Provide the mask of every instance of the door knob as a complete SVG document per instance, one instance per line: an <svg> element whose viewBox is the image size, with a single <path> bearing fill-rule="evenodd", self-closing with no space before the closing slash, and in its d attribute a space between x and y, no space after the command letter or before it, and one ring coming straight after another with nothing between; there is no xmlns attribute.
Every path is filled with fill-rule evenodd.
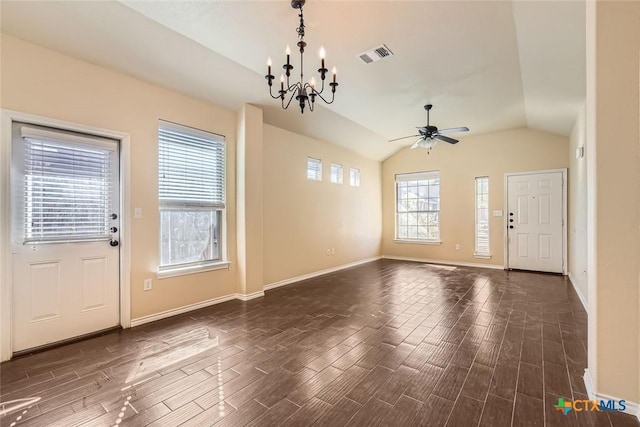
<svg viewBox="0 0 640 427"><path fill-rule="evenodd" d="M509 225L509 228L512 229L515 227L513 225Z"/></svg>
<svg viewBox="0 0 640 427"><path fill-rule="evenodd" d="M109 242L112 247L115 247L119 245L119 241L117 240L112 240Z"/></svg>
<svg viewBox="0 0 640 427"><path fill-rule="evenodd" d="M113 221L114 220L118 218L118 215L115 213L112 213L110 217Z"/></svg>
<svg viewBox="0 0 640 427"><path fill-rule="evenodd" d="M118 230L118 228L114 226L115 227L111 227L110 230L111 233L116 233Z"/></svg>

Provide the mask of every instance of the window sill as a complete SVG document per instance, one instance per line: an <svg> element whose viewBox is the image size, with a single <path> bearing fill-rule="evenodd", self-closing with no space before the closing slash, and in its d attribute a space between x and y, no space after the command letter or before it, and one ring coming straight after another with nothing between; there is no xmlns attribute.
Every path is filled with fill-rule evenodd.
<svg viewBox="0 0 640 427"><path fill-rule="evenodd" d="M231 262L225 261L221 262L217 262L208 264L193 266L178 268L169 268L157 271L155 276L159 279L188 275L192 274L229 268Z"/></svg>
<svg viewBox="0 0 640 427"><path fill-rule="evenodd" d="M480 259L491 259L492 257L492 255L490 254L484 254L474 253L474 257Z"/></svg>
<svg viewBox="0 0 640 427"><path fill-rule="evenodd" d="M398 239L394 239L395 244L396 243L407 244L411 244L432 245L441 245L443 241L435 240L418 240Z"/></svg>

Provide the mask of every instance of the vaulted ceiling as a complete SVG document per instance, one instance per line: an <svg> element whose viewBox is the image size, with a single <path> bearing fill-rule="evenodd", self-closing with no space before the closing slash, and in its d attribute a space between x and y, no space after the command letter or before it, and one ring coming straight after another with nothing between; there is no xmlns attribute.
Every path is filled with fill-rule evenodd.
<svg viewBox="0 0 640 427"><path fill-rule="evenodd" d="M327 52L327 65L337 65L339 86L335 103L303 114L293 106L284 111L269 97L265 80L267 56L271 56L276 70L284 60L284 48L288 43L295 50L298 17L288 0L264 1L140 1L104 2L52 1L41 2L1 1L2 32L236 110L245 102L263 107L267 123L345 146L368 157L382 160L402 147L386 140L415 133L415 127L426 123L423 105L432 102L431 122L439 127L469 126L471 135L524 126L568 137L585 95L585 1L344 1L308 0L304 8L306 29L305 75L310 77L320 65L317 52L322 44ZM356 55L384 43L394 56L366 65ZM298 56L292 55L292 64L298 67ZM412 138L400 143L412 144Z"/></svg>

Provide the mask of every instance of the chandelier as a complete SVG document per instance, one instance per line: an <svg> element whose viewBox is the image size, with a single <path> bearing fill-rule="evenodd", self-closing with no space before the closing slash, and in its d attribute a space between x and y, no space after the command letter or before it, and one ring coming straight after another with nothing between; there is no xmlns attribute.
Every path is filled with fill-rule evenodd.
<svg viewBox="0 0 640 427"><path fill-rule="evenodd" d="M287 109L295 96L302 114L307 104L310 111L314 110L316 96L327 104L333 103L337 86L338 86L336 79L337 72L334 66L332 70L332 81L328 84L331 89L331 100L326 99L322 94L325 88L325 80L328 70L325 66L325 53L324 48L320 48L321 67L317 70L320 76L321 82L320 88L318 91L316 81L313 76L308 83L304 81L304 50L307 44L304 40L305 30L303 12L303 6L306 0L291 0L291 4L292 8L300 10L299 16L300 20L299 26L296 30L298 35L299 40L297 44L300 54L300 81L291 84L290 79L291 73L294 68L290 62L290 49L287 45L286 52L286 63L282 66L284 73L280 75L280 88L275 96L272 89L274 77L271 72L271 58L267 60L268 72L265 78L268 82L270 94L273 99L281 99L282 109ZM288 102L284 102L288 96Z"/></svg>

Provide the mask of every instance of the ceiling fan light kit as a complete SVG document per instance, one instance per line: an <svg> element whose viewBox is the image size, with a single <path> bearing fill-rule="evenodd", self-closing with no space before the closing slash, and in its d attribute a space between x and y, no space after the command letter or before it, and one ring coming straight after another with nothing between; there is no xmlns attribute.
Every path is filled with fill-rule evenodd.
<svg viewBox="0 0 640 427"><path fill-rule="evenodd" d="M282 66L284 73L280 75L280 88L275 96L272 90L274 77L271 67L272 65L270 57L267 62L268 72L265 76L269 87L269 91L272 98L281 100L282 109L287 109L294 98L298 101L301 113L304 113L305 106L308 106L310 111L314 110L316 96L327 104L333 103L335 96L336 89L339 84L336 80L337 76L337 71L335 65L332 70L332 81L328 84L331 89L331 99L326 99L322 94L325 88L325 82L326 76L329 70L325 67L325 49L321 47L320 51L321 65L318 71L321 81L320 89L318 91L315 79L312 77L309 82L304 82L304 51L307 44L304 40L305 30L303 11L305 0L291 0L291 7L295 9L299 9L299 25L296 31L299 39L297 43L300 54L300 80L292 84L290 82L291 71L295 68L291 65L290 58L290 49L287 45L286 52L286 63ZM285 105L285 97L289 98Z"/></svg>
<svg viewBox="0 0 640 427"><path fill-rule="evenodd" d="M427 148L428 151L435 147L439 140L452 144L456 144L459 140L443 135L446 133L453 133L470 131L468 127L461 127L442 129L439 130L436 126L431 126L430 123L429 113L433 106L431 103L423 106L427 113L427 126L417 127L419 134L407 136L390 140L389 142L392 142L408 138L419 137L417 141L409 148L412 149L419 147Z"/></svg>

